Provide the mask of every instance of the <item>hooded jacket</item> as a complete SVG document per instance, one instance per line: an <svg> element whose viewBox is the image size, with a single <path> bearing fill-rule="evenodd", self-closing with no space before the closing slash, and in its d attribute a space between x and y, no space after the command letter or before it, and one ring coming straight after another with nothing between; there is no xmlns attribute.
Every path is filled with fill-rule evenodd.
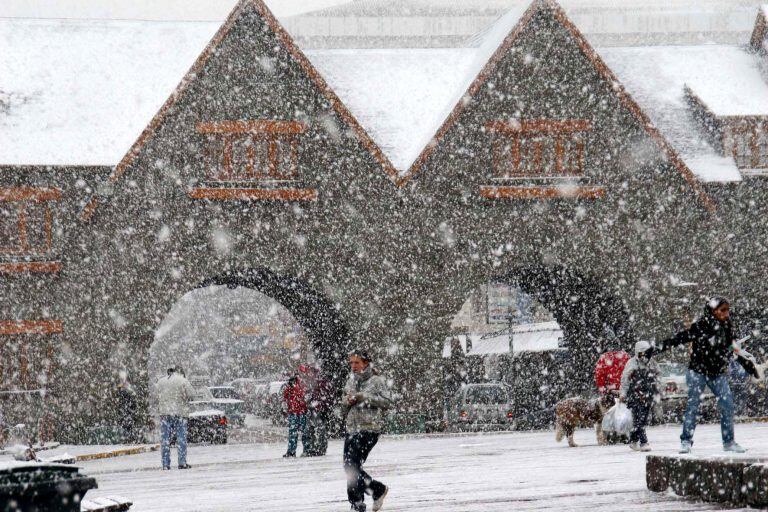
<svg viewBox="0 0 768 512"><path fill-rule="evenodd" d="M723 322L719 321L714 317L711 309L706 306L704 316L694 323L687 329L662 342L661 350L665 350L670 347L691 343L692 349L689 364L690 369L711 378L715 378L726 373L732 354L732 344L734 340L733 327L730 319Z"/></svg>
<svg viewBox="0 0 768 512"><path fill-rule="evenodd" d="M162 416L166 416L189 417L190 409L189 403L194 399L194 389L187 379L178 373L172 373L171 375L160 378L157 382L156 386L158 397L158 414Z"/></svg>
<svg viewBox="0 0 768 512"><path fill-rule="evenodd" d="M635 403L649 405L658 393L658 376L660 372L657 363L651 359L634 356L628 361L623 370L621 378L620 394L621 398L629 403Z"/></svg>
<svg viewBox="0 0 768 512"><path fill-rule="evenodd" d="M363 431L379 433L383 430L386 410L391 408L393 404L390 393L384 380L380 375L375 374L370 364L364 371L358 374L352 373L348 379L344 389L343 408L342 412L346 419L347 432L351 434ZM356 403L350 407L347 403L347 399L351 397L356 398Z"/></svg>

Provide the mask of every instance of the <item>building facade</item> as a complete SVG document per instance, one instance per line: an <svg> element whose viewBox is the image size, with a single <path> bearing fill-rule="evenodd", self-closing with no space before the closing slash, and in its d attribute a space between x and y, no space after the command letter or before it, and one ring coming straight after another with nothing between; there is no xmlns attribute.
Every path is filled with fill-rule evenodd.
<svg viewBox="0 0 768 512"><path fill-rule="evenodd" d="M764 304L765 190L760 173L744 173L738 181L704 181L554 2L543 0L499 20L445 115L412 133L434 129L412 162L398 166L318 69L259 0L242 0L131 148L115 167L4 166L0 175L4 241L0 341L3 386L8 390L44 387L61 428L77 431L111 419L108 393L120 371L128 371L146 392L148 352L156 329L174 302L190 290L209 285L249 286L282 303L300 323L327 372L342 381L345 355L351 346L367 346L390 364L392 377L408 400L422 398L422 374L439 355L453 319L472 290L494 279L517 285L552 312L572 347L574 378L587 380L598 354L610 344L629 346L638 337L668 336L676 319L696 313L703 294L719 292L735 298L735 306L753 310Z"/></svg>

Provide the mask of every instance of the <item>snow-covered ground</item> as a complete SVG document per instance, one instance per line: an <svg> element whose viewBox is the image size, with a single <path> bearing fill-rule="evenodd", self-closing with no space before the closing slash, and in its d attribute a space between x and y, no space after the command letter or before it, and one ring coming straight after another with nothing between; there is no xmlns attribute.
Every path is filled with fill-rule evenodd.
<svg viewBox="0 0 768 512"><path fill-rule="evenodd" d="M563 444L556 444L552 432L485 434L454 436L384 437L374 450L366 466L369 472L392 487L384 511L479 512L521 510L587 510L591 512L672 511L722 510L718 506L681 500L673 496L657 495L646 490L644 455L630 451L626 446L596 447L593 431L582 430L576 433L576 440L584 446L572 449ZM190 447L189 457L190 470L159 471L159 453L154 453L82 463L82 471L97 478L99 489L87 493L89 498L114 495L124 496L135 502L132 511L346 511L345 480L341 465L341 441L331 441L328 457L286 460L280 458L285 448L283 444L241 444ZM736 426L737 440L751 451L747 455L768 457L768 424L753 423ZM656 453L673 454L678 446L679 426L662 426L649 429L649 436ZM697 429L694 455L721 455L718 425L702 425Z"/></svg>

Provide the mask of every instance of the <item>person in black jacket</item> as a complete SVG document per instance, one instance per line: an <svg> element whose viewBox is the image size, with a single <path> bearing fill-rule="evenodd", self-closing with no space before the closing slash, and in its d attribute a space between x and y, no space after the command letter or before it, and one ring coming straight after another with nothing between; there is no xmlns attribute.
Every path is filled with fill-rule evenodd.
<svg viewBox="0 0 768 512"><path fill-rule="evenodd" d="M725 298L714 297L706 303L704 316L694 323L689 328L662 342L660 350L688 343L692 344L689 368L686 377L688 388L687 406L684 416L680 453L687 453L691 452L701 396L707 385L716 397L720 416L722 440L724 451L743 453L747 451L734 441L733 398L729 385L727 372L729 363L734 354L734 334L730 316L730 304ZM756 376L754 365L740 358L738 359L746 370Z"/></svg>

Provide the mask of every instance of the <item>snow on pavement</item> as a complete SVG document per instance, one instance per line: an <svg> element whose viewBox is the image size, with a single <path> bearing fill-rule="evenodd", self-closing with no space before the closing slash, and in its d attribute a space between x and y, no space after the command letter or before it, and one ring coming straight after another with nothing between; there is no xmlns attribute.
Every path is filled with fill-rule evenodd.
<svg viewBox="0 0 768 512"><path fill-rule="evenodd" d="M584 446L571 449L564 443L556 444L552 432L475 434L459 436L383 437L366 464L366 470L392 487L384 511L478 512L518 510L657 511L723 510L720 506L686 501L669 495L658 495L645 490L645 455L631 451L625 445L597 447L593 431L581 430L576 433L576 441ZM287 460L280 458L285 448L282 444L252 444L191 447L189 453L190 470L159 471L159 453L154 453L82 463L83 472L96 477L100 489L89 492L88 497L120 495L134 501L134 512L165 511L339 511L350 509L345 499L345 480L341 465L341 441L333 440L327 457ZM749 456L768 457L768 424L736 425L737 440L750 449ZM672 425L650 428L649 437L656 454L674 454L679 444L680 427ZM721 456L719 425L702 425L697 429L694 455Z"/></svg>

